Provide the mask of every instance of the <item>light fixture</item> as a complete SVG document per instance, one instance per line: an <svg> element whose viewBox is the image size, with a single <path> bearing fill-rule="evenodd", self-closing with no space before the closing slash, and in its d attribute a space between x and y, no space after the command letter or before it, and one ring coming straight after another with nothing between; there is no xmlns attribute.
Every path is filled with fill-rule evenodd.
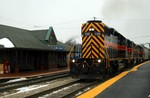
<svg viewBox="0 0 150 98"><path fill-rule="evenodd" d="M94 31L94 28L90 28L89 31Z"/></svg>
<svg viewBox="0 0 150 98"><path fill-rule="evenodd" d="M75 63L75 59L73 59L72 62Z"/></svg>
<svg viewBox="0 0 150 98"><path fill-rule="evenodd" d="M101 59L98 59L98 63L102 62L101 61Z"/></svg>

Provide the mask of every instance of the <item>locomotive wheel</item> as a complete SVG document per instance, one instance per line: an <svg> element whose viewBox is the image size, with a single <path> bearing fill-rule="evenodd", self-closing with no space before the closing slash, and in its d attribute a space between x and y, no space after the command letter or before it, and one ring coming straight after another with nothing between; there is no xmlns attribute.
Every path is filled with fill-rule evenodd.
<svg viewBox="0 0 150 98"><path fill-rule="evenodd" d="M116 73L117 72L119 68L119 64L118 63L114 63L112 67L113 67L114 73Z"/></svg>
<svg viewBox="0 0 150 98"><path fill-rule="evenodd" d="M124 61L124 69L128 68L128 62L126 61Z"/></svg>
<svg viewBox="0 0 150 98"><path fill-rule="evenodd" d="M108 75L109 74L110 75L114 73L113 67L111 66L110 66Z"/></svg>
<svg viewBox="0 0 150 98"><path fill-rule="evenodd" d="M113 67L111 65L109 68L105 69L105 75L108 76L113 74L114 72Z"/></svg>

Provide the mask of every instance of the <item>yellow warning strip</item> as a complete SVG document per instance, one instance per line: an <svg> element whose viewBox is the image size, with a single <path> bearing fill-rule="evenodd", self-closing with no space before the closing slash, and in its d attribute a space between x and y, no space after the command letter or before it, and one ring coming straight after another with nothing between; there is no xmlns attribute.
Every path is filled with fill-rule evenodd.
<svg viewBox="0 0 150 98"><path fill-rule="evenodd" d="M127 71L123 72L115 77L103 83L98 86L83 94L77 97L78 98L94 98L95 97L107 88L113 84L117 81L122 78L130 72L135 71L136 71L139 66L140 68L140 66L145 64L149 62L150 62L150 61L147 61L147 62L140 64L136 66L129 71Z"/></svg>
<svg viewBox="0 0 150 98"><path fill-rule="evenodd" d="M139 68L140 66L145 64L149 62L150 62L150 61L148 61L143 63L142 63L132 68L130 71L137 71L138 70L138 66Z"/></svg>

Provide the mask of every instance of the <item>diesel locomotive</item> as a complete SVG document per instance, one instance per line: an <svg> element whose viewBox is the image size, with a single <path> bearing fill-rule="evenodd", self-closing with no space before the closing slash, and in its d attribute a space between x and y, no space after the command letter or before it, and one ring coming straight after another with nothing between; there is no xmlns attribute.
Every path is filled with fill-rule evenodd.
<svg viewBox="0 0 150 98"><path fill-rule="evenodd" d="M86 79L100 79L107 75L109 75L116 72L121 69L126 68L133 64L143 62L143 61L148 59L148 57L144 55L146 55L145 51L148 52L148 49L139 45L137 45L132 41L126 38L113 28L111 28L103 23L102 21L98 20L90 20L83 24L82 25L81 33L82 37L82 45L75 45L72 50L71 59L71 61L69 63L70 70L70 74L73 78Z"/></svg>

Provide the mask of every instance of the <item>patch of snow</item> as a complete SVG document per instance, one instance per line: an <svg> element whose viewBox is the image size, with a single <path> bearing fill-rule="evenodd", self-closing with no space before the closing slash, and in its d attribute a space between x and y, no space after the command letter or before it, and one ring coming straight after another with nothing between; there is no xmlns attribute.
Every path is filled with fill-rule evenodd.
<svg viewBox="0 0 150 98"><path fill-rule="evenodd" d="M75 96L78 96L82 94L84 92L79 91Z"/></svg>
<svg viewBox="0 0 150 98"><path fill-rule="evenodd" d="M44 87L49 86L47 85L31 85L33 86L29 86L16 89L18 92L18 93L22 92L20 93L29 91L33 90Z"/></svg>
<svg viewBox="0 0 150 98"><path fill-rule="evenodd" d="M20 81L27 80L27 78L18 78L20 79L15 79L7 81L7 83L15 82Z"/></svg>
<svg viewBox="0 0 150 98"><path fill-rule="evenodd" d="M38 76L38 78L41 78L43 76Z"/></svg>
<svg viewBox="0 0 150 98"><path fill-rule="evenodd" d="M53 91L52 94L55 94L61 91L71 88L71 87L79 85L80 84L74 84L74 85L66 87L63 88L56 91Z"/></svg>
<svg viewBox="0 0 150 98"><path fill-rule="evenodd" d="M57 93L62 91L65 90L66 90L72 87L79 85L80 84L74 84L74 85L62 88L56 91L53 91L52 93L44 95L38 98L46 98L54 94L58 94Z"/></svg>
<svg viewBox="0 0 150 98"><path fill-rule="evenodd" d="M15 47L13 43L7 38L4 38L0 39L0 43L2 46L3 44L5 48L11 48Z"/></svg>
<svg viewBox="0 0 150 98"><path fill-rule="evenodd" d="M9 94L9 92L4 92L1 94L5 95Z"/></svg>
<svg viewBox="0 0 150 98"><path fill-rule="evenodd" d="M21 87L21 88L16 89L18 91L14 93L11 94L8 94L6 93L6 95L2 97L0 97L0 98L16 98L16 96L21 96L21 94L25 93L28 94L33 91L32 90L35 90L40 88L45 87L49 85L32 85L32 86ZM20 97L17 97L17 98L20 98ZM21 98L23 98L22 96Z"/></svg>
<svg viewBox="0 0 150 98"><path fill-rule="evenodd" d="M91 87L87 87L87 88L83 90L86 91L87 91L91 89Z"/></svg>
<svg viewBox="0 0 150 98"><path fill-rule="evenodd" d="M86 90L85 88L83 92L81 91L80 91L74 96L79 96L80 95L84 92L85 92L91 89L91 87L87 87Z"/></svg>
<svg viewBox="0 0 150 98"><path fill-rule="evenodd" d="M38 97L39 98L48 98L49 96L50 95L46 95Z"/></svg>

